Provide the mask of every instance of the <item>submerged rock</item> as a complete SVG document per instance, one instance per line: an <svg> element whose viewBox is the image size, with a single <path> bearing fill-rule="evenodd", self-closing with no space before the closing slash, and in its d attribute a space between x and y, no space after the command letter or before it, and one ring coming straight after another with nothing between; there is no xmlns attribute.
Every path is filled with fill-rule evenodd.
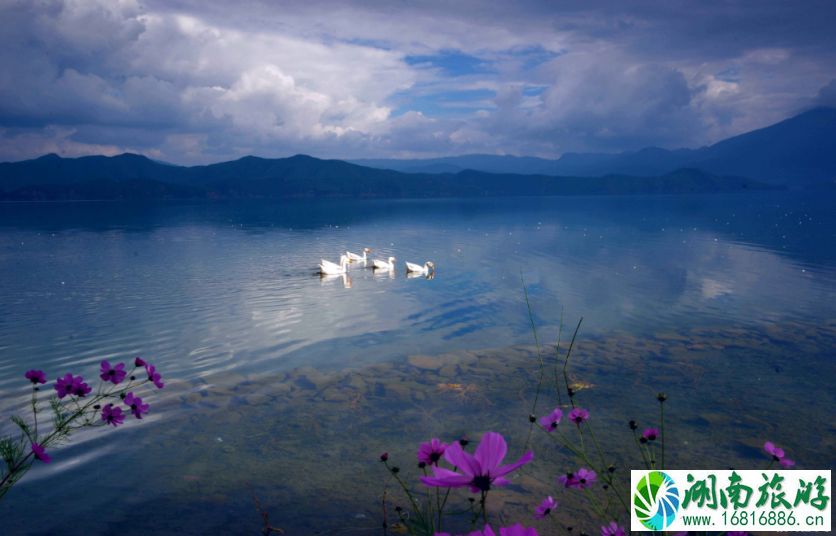
<svg viewBox="0 0 836 536"><path fill-rule="evenodd" d="M423 355L413 355L408 357L409 364L425 370L438 370L444 365L438 357Z"/></svg>
<svg viewBox="0 0 836 536"><path fill-rule="evenodd" d="M206 384L218 388L233 388L239 384L244 383L245 379L242 375L234 373L220 373L199 378Z"/></svg>
<svg viewBox="0 0 836 536"><path fill-rule="evenodd" d="M247 404L251 406L255 406L263 404L268 402L272 399L270 397L264 394L252 394L245 397Z"/></svg>

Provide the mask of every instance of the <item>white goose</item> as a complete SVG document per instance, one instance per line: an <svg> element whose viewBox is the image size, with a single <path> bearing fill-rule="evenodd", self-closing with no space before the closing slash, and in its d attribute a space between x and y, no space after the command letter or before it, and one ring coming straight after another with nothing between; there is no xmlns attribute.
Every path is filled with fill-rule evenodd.
<svg viewBox="0 0 836 536"><path fill-rule="evenodd" d="M365 248L362 256L349 252L346 253L346 256L352 261L361 262L365 263L367 260L366 254L371 252L371 249Z"/></svg>
<svg viewBox="0 0 836 536"><path fill-rule="evenodd" d="M424 275L428 275L430 272L430 270L434 271L434 264L431 262L426 262L424 266L412 263L406 262L407 270L408 273L418 273Z"/></svg>
<svg viewBox="0 0 836 536"><path fill-rule="evenodd" d="M329 275L338 275L347 273L347 264L354 261L349 260L347 256L343 255L340 258L340 263L338 264L322 259L319 265L322 274Z"/></svg>
<svg viewBox="0 0 836 536"><path fill-rule="evenodd" d="M375 269L380 270L394 270L394 262L397 259L393 257L389 257L388 262L383 261L376 259L372 261Z"/></svg>

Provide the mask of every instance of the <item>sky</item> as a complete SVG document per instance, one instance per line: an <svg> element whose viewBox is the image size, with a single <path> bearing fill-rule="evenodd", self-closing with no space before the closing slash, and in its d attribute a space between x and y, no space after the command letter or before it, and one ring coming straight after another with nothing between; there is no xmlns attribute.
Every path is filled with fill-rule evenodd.
<svg viewBox="0 0 836 536"><path fill-rule="evenodd" d="M181 165L207 164L252 155L274 158L303 153L322 158L421 158L479 153L558 158L566 152L620 152L648 147L695 148L781 121L814 106L836 106L836 1L802 1L577 1L235 0L0 0L0 161L19 161L54 152L66 157L130 152Z"/></svg>

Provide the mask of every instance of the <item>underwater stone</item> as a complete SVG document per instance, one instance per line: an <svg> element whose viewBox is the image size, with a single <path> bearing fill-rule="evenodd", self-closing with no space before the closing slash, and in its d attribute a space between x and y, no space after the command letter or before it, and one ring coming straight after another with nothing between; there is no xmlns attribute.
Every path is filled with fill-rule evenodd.
<svg viewBox="0 0 836 536"><path fill-rule="evenodd" d="M444 365L455 365L459 363L459 356L452 354L442 354L437 356L438 360Z"/></svg>
<svg viewBox="0 0 836 536"><path fill-rule="evenodd" d="M410 391L409 387L400 383L398 384L390 384L385 386L385 396L388 398L408 398L410 395Z"/></svg>
<svg viewBox="0 0 836 536"><path fill-rule="evenodd" d="M227 407L231 402L233 398L232 396L207 396L200 400L200 403L207 406L218 409Z"/></svg>
<svg viewBox="0 0 836 536"><path fill-rule="evenodd" d="M367 388L366 382L356 375L351 377L347 384L348 387L351 387L361 392L365 392Z"/></svg>
<svg viewBox="0 0 836 536"><path fill-rule="evenodd" d="M708 414L700 414L699 416L711 426L726 426L731 424L735 421L731 417L721 414L715 414L712 413Z"/></svg>
<svg viewBox="0 0 836 536"><path fill-rule="evenodd" d="M456 365L446 365L439 370L439 375L443 377L450 378L455 377L458 373Z"/></svg>
<svg viewBox="0 0 836 536"><path fill-rule="evenodd" d="M279 397L291 392L292 389L290 385L286 383L276 383L278 384L263 385L258 388L253 394L260 394L269 396L274 397Z"/></svg>
<svg viewBox="0 0 836 536"><path fill-rule="evenodd" d="M408 357L409 364L425 370L439 370L443 365L441 361L437 357L424 355L413 355Z"/></svg>
<svg viewBox="0 0 836 536"><path fill-rule="evenodd" d="M219 373L200 378L201 381L216 388L231 388L245 382L245 378L239 374L233 373Z"/></svg>
<svg viewBox="0 0 836 536"><path fill-rule="evenodd" d="M186 382L181 380L173 379L167 379L165 382L165 388L164 393L167 395L184 395L192 390L192 386L190 382Z"/></svg>
<svg viewBox="0 0 836 536"><path fill-rule="evenodd" d="M184 403L190 405L195 406L199 404L203 397L197 393L190 393L184 397Z"/></svg>
<svg viewBox="0 0 836 536"><path fill-rule="evenodd" d="M245 385L240 385L235 389L234 393L239 396L250 394L262 387L258 384L243 384Z"/></svg>
<svg viewBox="0 0 836 536"><path fill-rule="evenodd" d="M262 394L251 394L246 397L246 401L248 405L253 406L260 405L266 403L270 401L270 397L266 395Z"/></svg>

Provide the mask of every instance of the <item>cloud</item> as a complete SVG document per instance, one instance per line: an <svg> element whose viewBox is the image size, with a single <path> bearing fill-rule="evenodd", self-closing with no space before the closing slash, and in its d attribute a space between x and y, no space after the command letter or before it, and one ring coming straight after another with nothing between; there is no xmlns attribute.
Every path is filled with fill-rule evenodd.
<svg viewBox="0 0 836 536"><path fill-rule="evenodd" d="M819 106L836 108L836 79L833 79L825 86L820 89L814 100L814 105Z"/></svg>
<svg viewBox="0 0 836 536"><path fill-rule="evenodd" d="M375 0L276 3L253 0L234 5L216 0L137 1L133 0L25 0L0 6L0 126L3 130L0 160L30 158L55 149L74 154L125 149L184 164L213 162L247 154L274 157L302 152L324 157L436 156L479 151L557 157L565 151L621 151L651 145L667 147L698 146L775 122L814 102L832 102L836 40L825 21L835 10L832 3L796 5L768 1L692 6L677 3L596 1L562 6L544 2L425 2L407 5ZM813 96L809 88L824 88Z"/></svg>

